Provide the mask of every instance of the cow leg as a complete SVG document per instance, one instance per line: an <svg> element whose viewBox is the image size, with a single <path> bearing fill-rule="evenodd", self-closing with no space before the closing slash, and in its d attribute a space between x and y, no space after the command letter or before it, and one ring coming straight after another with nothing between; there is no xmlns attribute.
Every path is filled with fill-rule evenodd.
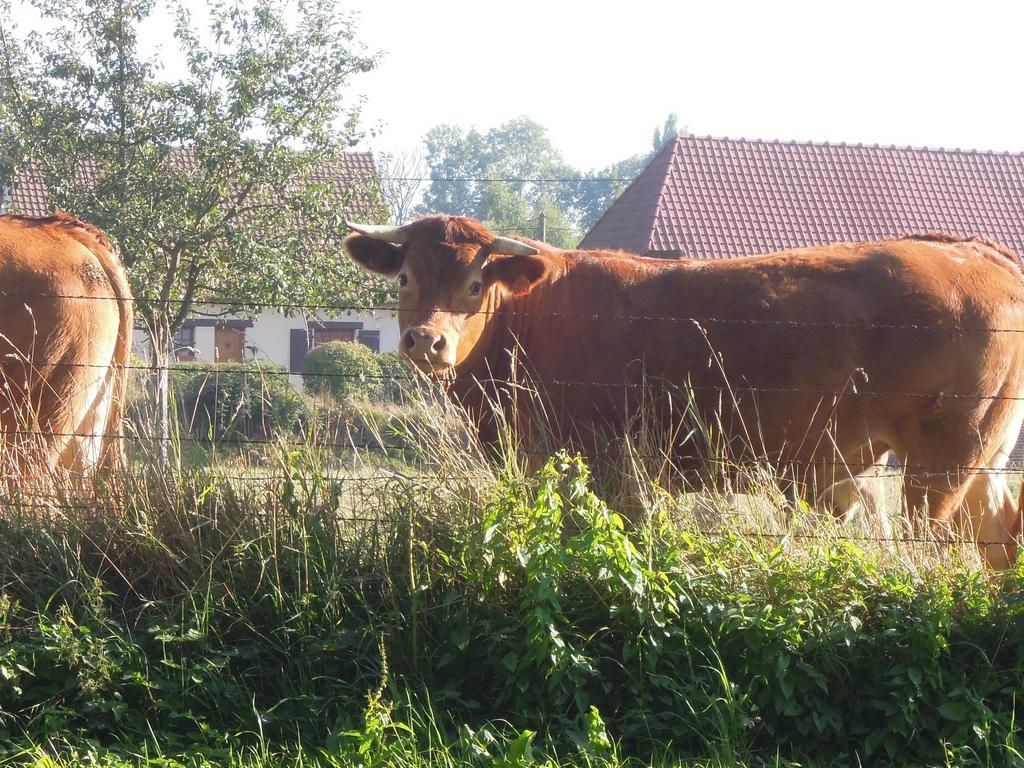
<svg viewBox="0 0 1024 768"><path fill-rule="evenodd" d="M1020 433L1020 416L1012 422L996 454L985 464L986 470L978 473L967 491L960 521L977 542L984 559L990 567L999 570L1009 567L1016 555L1016 539L1020 534L1020 521L1018 505L1009 488L1007 477L1003 472Z"/></svg>
<svg viewBox="0 0 1024 768"><path fill-rule="evenodd" d="M64 402L54 394L54 388L45 377L46 373L19 359L4 361L0 375L3 385L0 389L0 430L4 434L5 464L17 481L8 488L11 497L39 485L46 488L54 476L59 456L70 439ZM69 374L65 372L58 375L61 383Z"/></svg>
<svg viewBox="0 0 1024 768"><path fill-rule="evenodd" d="M1010 566L1016 555L1016 537L1019 527L1017 503L1011 492L1005 475L992 472L982 472L975 477L967 492L960 522L966 533L974 537L985 561L992 569L1003 570Z"/></svg>
<svg viewBox="0 0 1024 768"><path fill-rule="evenodd" d="M825 489L815 500L815 506L821 509L830 511L845 523L850 524L858 522L865 523L881 512L884 489L884 474L874 467L850 478L840 481Z"/></svg>
<svg viewBox="0 0 1024 768"><path fill-rule="evenodd" d="M795 480L786 480L781 483L784 498L788 511L792 514L799 510L803 494L801 493L799 485Z"/></svg>
<svg viewBox="0 0 1024 768"><path fill-rule="evenodd" d="M847 523L870 519L881 509L884 492L884 479L888 473L884 463L892 452L887 444L877 441L861 446L844 454L841 461L829 468L829 473L818 473L814 503L817 508L830 512Z"/></svg>
<svg viewBox="0 0 1024 768"><path fill-rule="evenodd" d="M984 454L975 441L959 440L954 441L944 436L923 436L913 452L897 451L904 469L904 491L907 511L913 531L923 534L927 525L936 530L945 524L961 521L960 512L965 502L969 489L979 476L978 472L970 469L984 465Z"/></svg>
<svg viewBox="0 0 1024 768"><path fill-rule="evenodd" d="M1002 570L1009 567L1016 555L1016 539L1020 533L1020 511L1016 500L1010 492L1004 470L1024 423L1024 408L1009 406L1003 401L994 401L982 421L979 435L987 435L987 439L976 439L976 443L997 447L975 450L970 462L963 465L981 468L968 478L954 519L962 533L969 535L975 540L987 565L995 570ZM933 519L944 520L949 519L950 510L943 510L944 518L932 514ZM1015 390L1006 394L1019 395Z"/></svg>
<svg viewBox="0 0 1024 768"><path fill-rule="evenodd" d="M893 476L893 471L883 467L875 466L825 489L816 500L816 507L829 511L846 525L858 524L865 533L878 541L888 550L895 550L895 539L890 519L890 512L885 502L887 486L886 479Z"/></svg>

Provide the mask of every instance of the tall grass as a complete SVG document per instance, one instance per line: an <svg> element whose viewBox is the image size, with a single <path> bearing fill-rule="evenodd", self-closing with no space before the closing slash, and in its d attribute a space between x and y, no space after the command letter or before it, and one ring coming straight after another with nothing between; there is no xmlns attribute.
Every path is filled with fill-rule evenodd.
<svg viewBox="0 0 1024 768"><path fill-rule="evenodd" d="M198 462L179 447L172 472L140 458L91 502L58 490L37 503L24 498L5 507L0 529L0 742L11 760L32 764L125 763L272 765L566 764L821 765L1019 765L1018 699L1024 687L1024 569L994 580L977 569L972 549L915 542L897 548L805 510L786 509L769 472L747 472L743 487L684 493L657 453L665 438L638 429L622 444L616 470L595 478L582 459L562 452L543 460L522 450L509 424L497 457L442 394L427 389L401 409L380 409L364 427L381 446L400 444L397 453L329 450L316 422L300 440L286 431L257 451L210 450Z"/></svg>

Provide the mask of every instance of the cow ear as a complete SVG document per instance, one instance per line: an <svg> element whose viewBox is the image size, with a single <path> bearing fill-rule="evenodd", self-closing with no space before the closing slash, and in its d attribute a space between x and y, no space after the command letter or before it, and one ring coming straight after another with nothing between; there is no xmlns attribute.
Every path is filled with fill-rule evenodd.
<svg viewBox="0 0 1024 768"><path fill-rule="evenodd" d="M528 292L550 272L549 267L546 261L538 256L514 256L494 259L487 264L483 271L484 282L487 287L496 284L500 285L513 295L522 295Z"/></svg>
<svg viewBox="0 0 1024 768"><path fill-rule="evenodd" d="M399 246L359 234L352 234L345 238L342 245L345 252L351 259L368 271L391 277L397 275L400 270L404 259L404 255Z"/></svg>

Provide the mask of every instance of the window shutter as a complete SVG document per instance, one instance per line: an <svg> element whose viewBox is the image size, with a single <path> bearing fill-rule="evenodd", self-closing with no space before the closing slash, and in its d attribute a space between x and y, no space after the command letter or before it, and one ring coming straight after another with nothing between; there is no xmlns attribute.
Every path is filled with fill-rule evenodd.
<svg viewBox="0 0 1024 768"><path fill-rule="evenodd" d="M380 351L380 332L377 330L360 330L358 334L358 342L368 347L378 354Z"/></svg>
<svg viewBox="0 0 1024 768"><path fill-rule="evenodd" d="M311 347L310 342L310 336L306 328L290 329L290 342L289 371L296 374L301 373L305 356Z"/></svg>

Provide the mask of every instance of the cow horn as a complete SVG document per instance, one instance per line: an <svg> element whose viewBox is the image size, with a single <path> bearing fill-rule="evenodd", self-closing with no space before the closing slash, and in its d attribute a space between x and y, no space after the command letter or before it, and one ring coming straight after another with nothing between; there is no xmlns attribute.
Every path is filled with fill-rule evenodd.
<svg viewBox="0 0 1024 768"><path fill-rule="evenodd" d="M535 248L524 243L513 239L499 236L494 238L489 250L491 254L518 256L529 256L536 255L540 252Z"/></svg>
<svg viewBox="0 0 1024 768"><path fill-rule="evenodd" d="M388 242L395 244L402 244L406 242L408 236L403 227L394 227L386 225L362 224L350 222L346 220L346 224L349 228L358 233L371 238Z"/></svg>

